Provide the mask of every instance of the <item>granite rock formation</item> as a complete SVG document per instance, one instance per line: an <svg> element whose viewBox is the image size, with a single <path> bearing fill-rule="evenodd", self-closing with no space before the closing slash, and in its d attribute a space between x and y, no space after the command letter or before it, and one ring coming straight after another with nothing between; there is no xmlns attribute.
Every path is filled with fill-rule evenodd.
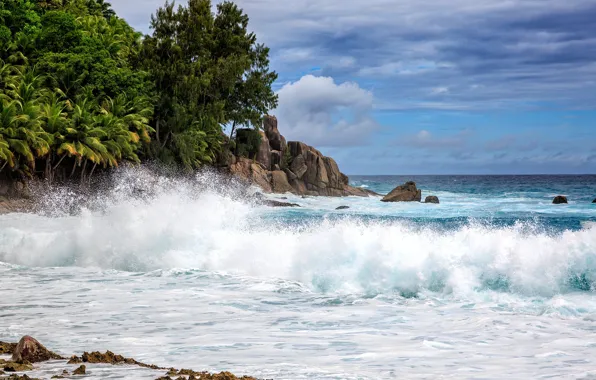
<svg viewBox="0 0 596 380"><path fill-rule="evenodd" d="M342 173L334 159L323 155L320 151L304 143L297 141L286 142L285 138L279 132L277 119L273 116L266 116L263 123L264 131L260 133L260 142L256 153L253 159L238 157L232 158L229 170L233 175L259 186L266 192L281 193L289 192L299 195L326 196L340 197L345 196L367 196L376 194L370 191L350 186L348 177Z"/></svg>

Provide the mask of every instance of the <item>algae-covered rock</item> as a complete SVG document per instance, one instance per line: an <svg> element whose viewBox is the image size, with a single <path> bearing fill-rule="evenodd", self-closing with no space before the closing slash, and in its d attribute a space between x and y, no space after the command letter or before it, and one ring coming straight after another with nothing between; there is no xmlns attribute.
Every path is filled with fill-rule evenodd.
<svg viewBox="0 0 596 380"><path fill-rule="evenodd" d="M1 368L6 372L18 372L29 371L33 369L33 365L30 363L26 361L20 362L6 361L0 359L0 368Z"/></svg>
<svg viewBox="0 0 596 380"><path fill-rule="evenodd" d="M82 365L77 368L77 369L73 371L73 375L82 375L86 374L86 366L84 365Z"/></svg>
<svg viewBox="0 0 596 380"><path fill-rule="evenodd" d="M11 343L1 342L0 340L0 355L8 355L6 354L12 355L12 354L18 345L15 343Z"/></svg>
<svg viewBox="0 0 596 380"><path fill-rule="evenodd" d="M42 380L37 378L32 378L26 375L27 374L21 375L13 374L7 377L0 377L0 380Z"/></svg>
<svg viewBox="0 0 596 380"><path fill-rule="evenodd" d="M24 336L17 345L13 353L12 359L16 362L20 362L27 361L33 363L47 361L53 359L63 359L62 357L50 351L35 339L29 336Z"/></svg>

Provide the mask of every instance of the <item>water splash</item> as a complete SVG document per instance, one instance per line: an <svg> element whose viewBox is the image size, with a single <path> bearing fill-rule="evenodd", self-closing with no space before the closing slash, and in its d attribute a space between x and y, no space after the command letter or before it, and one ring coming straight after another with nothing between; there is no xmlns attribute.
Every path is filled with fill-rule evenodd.
<svg viewBox="0 0 596 380"><path fill-rule="evenodd" d="M485 290L543 296L574 291L593 291L596 283L596 225L588 223L578 231L553 232L533 222L516 223L510 226L496 226L486 222L469 221L453 229L441 229L432 224L411 223L403 220L364 219L349 215L341 218L314 218L302 223L288 223L304 214L298 210L274 210L251 203L246 195L256 190L239 186L211 172L202 173L193 179L182 180L163 177L142 169L125 169L117 174L112 185L93 197L82 197L67 189L57 189L45 198L44 211L39 214L8 214L0 217L0 261L30 267L77 266L140 272L178 268L229 273L299 282L318 292L381 294L400 294L411 297L426 291L464 296Z"/></svg>

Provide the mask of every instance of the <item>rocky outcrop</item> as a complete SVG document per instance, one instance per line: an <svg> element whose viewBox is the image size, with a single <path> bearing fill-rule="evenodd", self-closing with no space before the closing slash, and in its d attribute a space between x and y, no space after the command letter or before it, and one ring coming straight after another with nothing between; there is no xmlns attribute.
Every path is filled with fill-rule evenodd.
<svg viewBox="0 0 596 380"><path fill-rule="evenodd" d="M277 170L271 172L271 185L273 193L281 193L292 192L293 188L288 181L287 174L283 171Z"/></svg>
<svg viewBox="0 0 596 380"><path fill-rule="evenodd" d="M252 160L245 158L237 158L233 164L231 164L229 169L232 174L238 177L246 180L259 186L266 192L272 192L270 173L262 165Z"/></svg>
<svg viewBox="0 0 596 380"><path fill-rule="evenodd" d="M439 198L436 196L427 196L425 199L425 203L438 204L440 203Z"/></svg>
<svg viewBox="0 0 596 380"><path fill-rule="evenodd" d="M417 187L415 182L411 181L397 187L393 190L386 196L381 200L384 202L420 202L422 197L422 192Z"/></svg>
<svg viewBox="0 0 596 380"><path fill-rule="evenodd" d="M34 363L41 362L53 359L62 359L60 356L50 351L35 339L29 336L24 336L17 345L13 353L12 360L16 362L26 362Z"/></svg>
<svg viewBox="0 0 596 380"><path fill-rule="evenodd" d="M558 196L556 196L553 201L553 204L567 204L568 202L568 201L567 197L560 195Z"/></svg>
<svg viewBox="0 0 596 380"><path fill-rule="evenodd" d="M289 192L299 195L326 196L340 197L345 196L360 196L364 197L377 194L367 190L349 186L349 178L341 172L337 164L333 158L325 156L318 150L302 142L296 141L287 142L279 131L277 119L273 116L266 116L263 125L264 132L260 132L260 144L253 160L245 158L233 158L229 167L230 172L234 175L259 186L266 192L283 193Z"/></svg>

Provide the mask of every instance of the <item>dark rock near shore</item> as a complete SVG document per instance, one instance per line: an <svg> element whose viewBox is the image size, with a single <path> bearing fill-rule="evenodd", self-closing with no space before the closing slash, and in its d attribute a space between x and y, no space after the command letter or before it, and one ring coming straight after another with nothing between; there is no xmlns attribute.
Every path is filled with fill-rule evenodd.
<svg viewBox="0 0 596 380"><path fill-rule="evenodd" d="M19 342L13 353L12 358L14 362L22 362L27 361L32 363L41 362L53 359L63 359L62 357L50 351L35 339L29 336L24 336Z"/></svg>
<svg viewBox="0 0 596 380"><path fill-rule="evenodd" d="M18 372L29 371L33 369L33 367L31 363L26 361L21 362L17 362L5 361L0 359L0 367L3 371L8 372Z"/></svg>
<svg viewBox="0 0 596 380"><path fill-rule="evenodd" d="M300 205L293 203L276 201L274 200L265 200L261 203L263 204L270 207L301 207Z"/></svg>
<svg viewBox="0 0 596 380"><path fill-rule="evenodd" d="M596 204L596 199L594 199L592 203Z"/></svg>
<svg viewBox="0 0 596 380"><path fill-rule="evenodd" d="M72 374L75 375L82 375L86 374L86 366L84 365L82 365L75 369Z"/></svg>
<svg viewBox="0 0 596 380"><path fill-rule="evenodd" d="M415 182L411 181L397 187L393 190L386 196L381 200L384 202L420 202L422 195L421 190L417 189Z"/></svg>
<svg viewBox="0 0 596 380"><path fill-rule="evenodd" d="M553 201L553 204L567 204L568 202L568 201L567 197L559 195L560 196L556 196Z"/></svg>
<svg viewBox="0 0 596 380"><path fill-rule="evenodd" d="M438 204L440 203L439 198L436 196L427 196L425 200L425 203Z"/></svg>
<svg viewBox="0 0 596 380"><path fill-rule="evenodd" d="M175 376L174 379L199 380L256 380L256 378L248 376L239 377L229 372L222 372L218 374L211 374L207 372L198 372L188 369L184 369L178 370L174 368L166 368L142 363L130 358L126 358L107 350L106 353L94 352L84 352L81 357L76 356L72 356L67 364L82 364L72 372L72 375L86 375L87 365L80 363L99 364L124 365L132 365L155 370L168 371L165 376L158 378L164 380L173 378L169 376ZM12 374L6 377L3 371L10 372L20 372L33 370L33 365L26 361L18 362L7 361L0 358L0 380L38 380L25 375ZM21 345L14 343L8 343L0 342L0 347L6 354L6 350ZM61 374L52 376L52 379L70 378L69 371L63 370ZM26 338L27 348L32 341L36 342L39 346L35 346L39 352L40 343L30 337L25 337L21 341ZM126 370L124 366L123 371Z"/></svg>
<svg viewBox="0 0 596 380"><path fill-rule="evenodd" d="M337 210L343 210L348 209L351 207L347 206L340 206L335 209Z"/></svg>

